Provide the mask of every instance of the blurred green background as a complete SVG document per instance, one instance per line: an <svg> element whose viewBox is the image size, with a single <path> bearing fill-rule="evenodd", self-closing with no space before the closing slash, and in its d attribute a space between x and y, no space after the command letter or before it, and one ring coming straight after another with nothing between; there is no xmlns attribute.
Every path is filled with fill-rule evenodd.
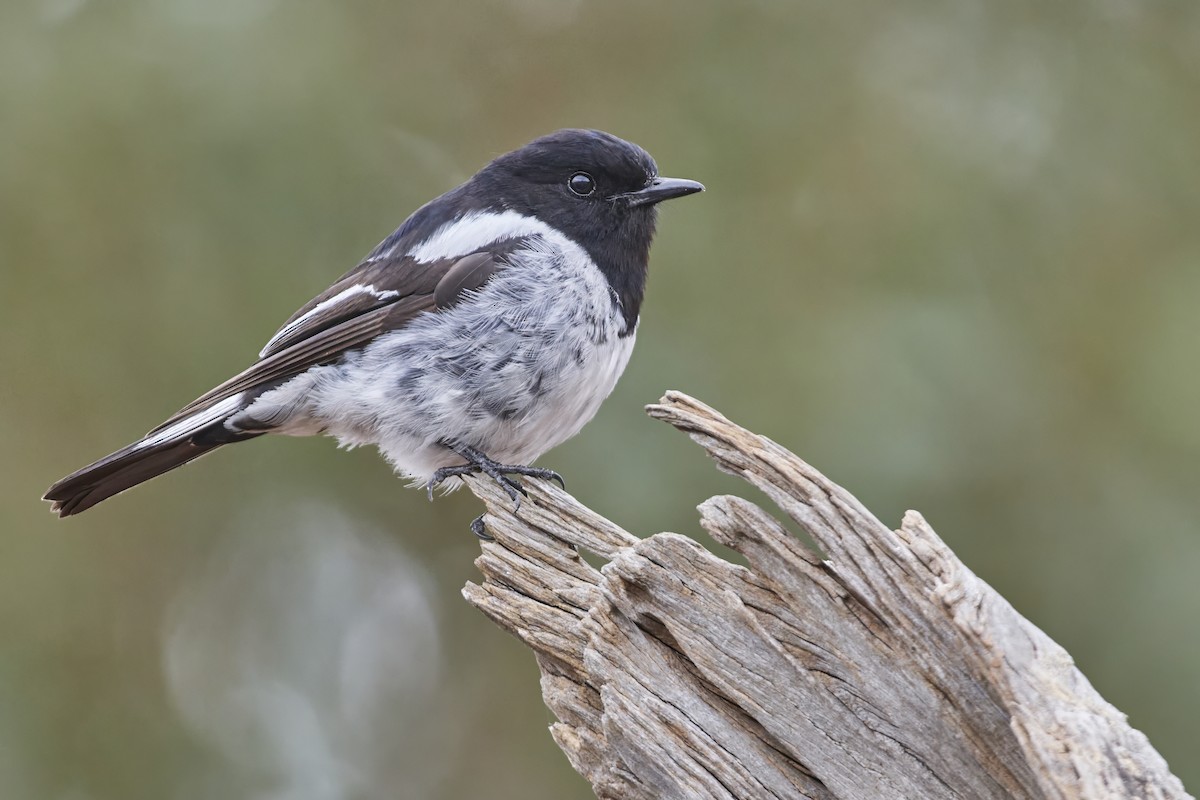
<svg viewBox="0 0 1200 800"><path fill-rule="evenodd" d="M1131 717L1194 792L1200 784L1200 490L1200 6L1167 2L673 2L514 0L449 4L283 3L276 0L7 0L0 7L0 796L8 799L591 797L550 741L531 657L458 597L478 548L466 527L479 505L465 492L432 504L394 478L374 451L338 452L329 440L263 440L226 450L62 523L36 499L52 480L124 444L248 362L285 317L352 265L410 212L498 154L559 126L598 126L646 146L666 174L703 180L709 192L665 207L636 354L620 386L585 432L546 457L581 499L633 531L699 534L694 506L712 493L748 491L715 471L694 445L640 411L669 387L688 391L810 460L894 526L905 508L919 508L964 561L1067 649L1104 696Z"/></svg>

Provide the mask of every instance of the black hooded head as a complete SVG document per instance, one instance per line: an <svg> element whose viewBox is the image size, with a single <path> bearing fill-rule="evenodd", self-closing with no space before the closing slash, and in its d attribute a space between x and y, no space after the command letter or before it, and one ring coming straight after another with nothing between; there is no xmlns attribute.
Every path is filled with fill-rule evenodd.
<svg viewBox="0 0 1200 800"><path fill-rule="evenodd" d="M637 193L650 187L657 177L657 165L643 148L604 132L593 130L564 129L535 140L521 148L495 159L472 180L474 190L485 194L491 207L514 211L546 222L582 246L606 277L624 312L627 330L636 323L645 286L650 246L655 231L656 209L654 202L639 202Z"/></svg>

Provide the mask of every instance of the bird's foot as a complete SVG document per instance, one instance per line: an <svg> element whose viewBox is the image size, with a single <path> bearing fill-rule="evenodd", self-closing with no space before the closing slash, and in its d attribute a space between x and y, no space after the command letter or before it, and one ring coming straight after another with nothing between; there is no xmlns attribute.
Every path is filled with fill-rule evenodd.
<svg viewBox="0 0 1200 800"><path fill-rule="evenodd" d="M493 460L477 449L465 445L450 448L467 461L467 464L440 468L435 472L426 486L428 495L432 499L434 488L446 479L481 472L496 480L515 503L514 511L519 510L522 497L527 496L525 489L509 475L518 475L556 481L565 489L565 480L554 470L523 465L506 465Z"/></svg>

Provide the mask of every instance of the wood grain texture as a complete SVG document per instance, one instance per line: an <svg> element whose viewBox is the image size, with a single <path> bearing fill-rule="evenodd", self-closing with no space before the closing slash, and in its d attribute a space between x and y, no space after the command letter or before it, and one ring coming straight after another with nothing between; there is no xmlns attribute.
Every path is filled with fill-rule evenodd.
<svg viewBox="0 0 1200 800"><path fill-rule="evenodd" d="M1147 739L1096 693L1065 652L962 564L915 511L893 532L848 493L773 441L743 429L687 395L671 392L647 411L691 436L725 470L760 488L822 551L812 552L762 507L733 496L714 497L699 506L703 526L716 540L742 554L746 567L722 560L687 537L664 533L640 540L546 483L527 483L530 496L514 515L511 502L492 481L471 478L469 486L487 504L486 526L496 541L484 543L477 564L484 578L465 587L464 597L532 649L541 670L542 697L557 719L550 732L574 768L592 784L599 798L809 798L849 800L895 798L1184 798L1189 796ZM580 558L576 547L597 554L608 562L598 571Z"/></svg>

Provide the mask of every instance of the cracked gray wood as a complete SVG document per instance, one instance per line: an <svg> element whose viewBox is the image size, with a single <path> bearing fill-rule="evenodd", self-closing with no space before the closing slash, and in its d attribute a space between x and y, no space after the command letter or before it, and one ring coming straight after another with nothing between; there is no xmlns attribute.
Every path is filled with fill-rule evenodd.
<svg viewBox="0 0 1200 800"><path fill-rule="evenodd" d="M486 526L496 541L484 543L477 563L484 580L464 588L465 598L532 649L540 669L543 698L557 719L550 734L600 798L863 798L1184 798L1189 796L1147 739L1093 689L1065 652L959 561L916 512L907 512L898 531L889 529L843 489L773 441L743 429L687 395L671 392L647 412L690 435L725 470L758 487L823 550L815 554L764 509L734 496L713 497L699 507L703 526L716 540L744 555L748 567L727 563L688 538L665 532L640 540L551 485L532 481L519 511L492 480L469 479L470 488L487 504ZM598 571L579 557L576 547L595 553L608 562Z"/></svg>

